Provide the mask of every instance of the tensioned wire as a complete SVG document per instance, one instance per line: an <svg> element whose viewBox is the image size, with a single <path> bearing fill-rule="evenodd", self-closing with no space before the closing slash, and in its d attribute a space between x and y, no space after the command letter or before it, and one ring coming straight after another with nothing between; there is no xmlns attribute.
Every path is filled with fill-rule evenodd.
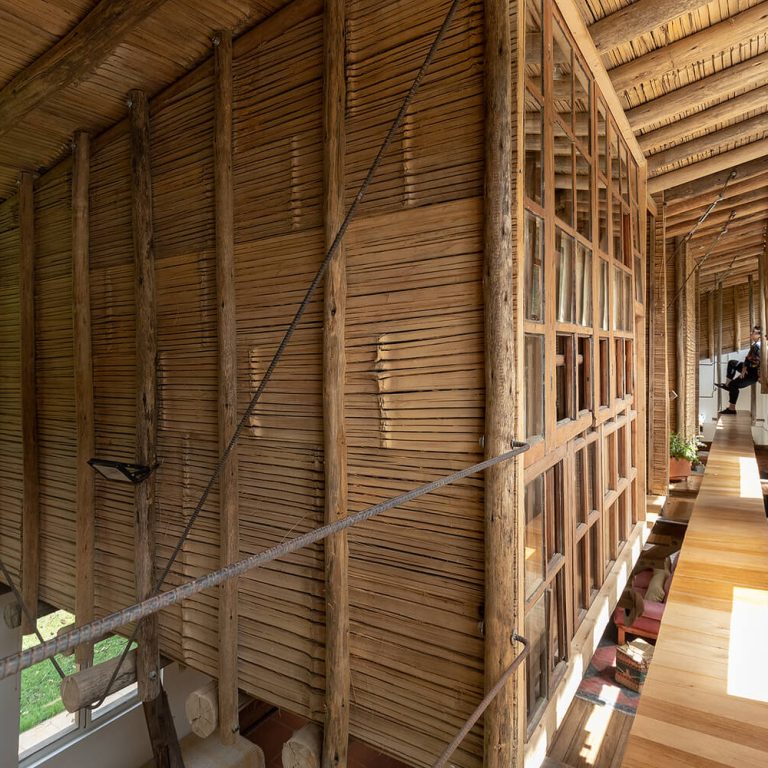
<svg viewBox="0 0 768 768"><path fill-rule="evenodd" d="M272 376L274 371L339 247L343 238L379 167L414 98L455 15L462 0L452 0L450 7L380 147L336 235L279 345L257 389L252 397L226 447L222 453L178 541L157 582L153 595L158 595L169 573L188 537L227 461L239 441L241 435ZM100 700L88 708L94 709L102 705L120 671L138 631L138 627L134 627L102 696Z"/></svg>

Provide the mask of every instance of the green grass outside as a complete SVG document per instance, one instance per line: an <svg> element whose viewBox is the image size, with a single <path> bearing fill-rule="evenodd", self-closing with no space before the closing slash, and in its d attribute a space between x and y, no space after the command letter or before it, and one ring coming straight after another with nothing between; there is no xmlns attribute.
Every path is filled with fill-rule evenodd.
<svg viewBox="0 0 768 768"><path fill-rule="evenodd" d="M51 661L47 660L22 671L21 676L20 711L20 733L24 732L65 710L60 697L60 678ZM58 611L38 620L38 628L45 641L52 639L60 628L74 622L74 616L66 611ZM121 653L125 643L125 639L118 637L110 637L98 642L94 647L94 663L100 663L116 656ZM74 673L76 668L74 656L65 657L57 656L57 661L66 675ZM23 637L23 649L30 648L40 643L34 634Z"/></svg>

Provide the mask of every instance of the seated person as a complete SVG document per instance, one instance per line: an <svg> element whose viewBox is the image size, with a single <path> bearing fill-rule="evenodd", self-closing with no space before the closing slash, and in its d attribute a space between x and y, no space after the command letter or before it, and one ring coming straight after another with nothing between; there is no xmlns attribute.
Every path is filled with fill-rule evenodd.
<svg viewBox="0 0 768 768"><path fill-rule="evenodd" d="M716 385L729 392L729 406L720 412L720 414L735 414L740 389L753 385L758 381L760 364L760 348L761 330L760 326L754 326L750 335L751 346L744 361L729 360L727 366L727 373L726 382Z"/></svg>

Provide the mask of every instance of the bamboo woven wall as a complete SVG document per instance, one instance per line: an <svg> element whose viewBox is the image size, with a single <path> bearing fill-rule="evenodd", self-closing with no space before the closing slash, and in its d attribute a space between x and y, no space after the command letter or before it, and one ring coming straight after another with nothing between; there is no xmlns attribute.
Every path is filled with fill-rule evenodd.
<svg viewBox="0 0 768 768"><path fill-rule="evenodd" d="M14 197L0 206L0 457L2 457L3 471L0 477L0 554L16 579L19 573L20 557L22 486L23 471L21 423L21 341L19 287L20 268L19 255L18 199Z"/></svg>

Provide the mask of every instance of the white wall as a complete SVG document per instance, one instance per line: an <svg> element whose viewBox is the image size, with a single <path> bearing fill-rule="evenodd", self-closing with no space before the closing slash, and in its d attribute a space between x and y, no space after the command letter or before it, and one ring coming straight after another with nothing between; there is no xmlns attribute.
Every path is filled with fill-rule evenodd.
<svg viewBox="0 0 768 768"><path fill-rule="evenodd" d="M123 714L99 727L92 728L74 741L64 743L57 751L51 752L39 759L24 764L36 768L88 768L92 766L102 768L139 768L152 758L152 754L142 707L139 703ZM163 678L179 739L191 732L184 713L184 705L187 695L209 681L208 677L196 671L173 664L164 670ZM4 762L0 756L0 766L17 766L17 757L14 753L13 762ZM16 741L18 741L18 722L16 728Z"/></svg>
<svg viewBox="0 0 768 768"><path fill-rule="evenodd" d="M717 414L717 389L714 385L716 378L716 363L710 359L705 359L699 362L699 389L700 393L699 406L699 418L703 439L709 442L714 436ZM762 395L758 383L752 388L744 388L741 392L736 409L749 411L751 402L751 390L754 389L757 393L756 419L753 425L753 437L756 444L768 445L768 395ZM722 372L722 381L725 381L727 363L729 359L744 360L748 351L748 347L736 353L722 356L721 364ZM722 390L722 408L726 407L728 403L728 393Z"/></svg>

